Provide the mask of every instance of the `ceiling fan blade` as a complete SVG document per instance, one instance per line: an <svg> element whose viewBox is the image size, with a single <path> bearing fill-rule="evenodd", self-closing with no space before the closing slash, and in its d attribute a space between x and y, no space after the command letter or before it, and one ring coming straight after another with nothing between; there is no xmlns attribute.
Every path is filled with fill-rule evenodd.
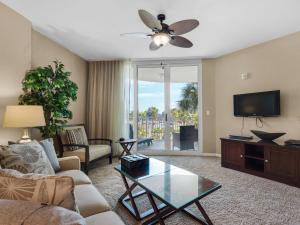
<svg viewBox="0 0 300 225"><path fill-rule="evenodd" d="M151 42L149 46L149 49L152 51L158 50L160 47L161 46L157 46L154 42Z"/></svg>
<svg viewBox="0 0 300 225"><path fill-rule="evenodd" d="M125 37L134 37L143 38L147 38L152 36L152 34L150 34L142 32L134 32L130 33L124 33L120 34L120 36Z"/></svg>
<svg viewBox="0 0 300 225"><path fill-rule="evenodd" d="M196 28L199 24L199 21L194 19L189 19L191 20L185 20L179 21L170 25L169 28L169 30L173 30L176 35L181 35L189 32Z"/></svg>
<svg viewBox="0 0 300 225"><path fill-rule="evenodd" d="M139 10L138 11L139 15L144 24L150 28L150 29L155 30L162 30L162 27L159 21L150 13L145 10L141 9Z"/></svg>
<svg viewBox="0 0 300 225"><path fill-rule="evenodd" d="M187 39L183 37L179 36L173 36L169 42L171 44L175 46L185 48L189 48L193 46L193 43Z"/></svg>

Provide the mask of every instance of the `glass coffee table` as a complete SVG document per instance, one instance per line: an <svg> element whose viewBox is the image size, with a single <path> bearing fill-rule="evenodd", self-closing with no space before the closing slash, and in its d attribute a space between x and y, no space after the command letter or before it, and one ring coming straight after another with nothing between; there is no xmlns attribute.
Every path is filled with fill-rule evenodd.
<svg viewBox="0 0 300 225"><path fill-rule="evenodd" d="M145 221L142 225L150 225L158 223L164 225L164 219L175 213L182 211L197 221L201 224L212 225L211 221L204 209L200 203L199 200L222 187L220 184L200 176L191 172L150 157L149 166L142 168L130 170L122 168L121 164L114 167L121 175L126 189L125 193L119 198L119 202L138 220L142 220L151 215L154 215ZM140 213L135 201L136 197L146 194L153 209ZM198 216L186 208L194 203L200 212ZM138 185L143 190L134 194L133 191ZM162 203L158 206L153 198L157 198ZM131 180L133 182L131 186L129 186L127 179Z"/></svg>

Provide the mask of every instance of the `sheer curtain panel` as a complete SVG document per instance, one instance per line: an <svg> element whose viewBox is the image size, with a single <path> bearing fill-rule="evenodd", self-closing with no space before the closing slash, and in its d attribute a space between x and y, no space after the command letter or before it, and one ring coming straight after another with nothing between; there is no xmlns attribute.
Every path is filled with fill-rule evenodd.
<svg viewBox="0 0 300 225"><path fill-rule="evenodd" d="M128 138L128 129L127 128L128 124L127 120L128 108L128 99L127 90L129 87L129 77L131 69L130 61L98 61L96 62L89 62L89 72L87 86L88 84L87 93L87 101L86 122L87 132L89 137L94 138L98 137L111 138L114 142L121 137ZM121 150L119 144L113 143L114 156L120 154Z"/></svg>

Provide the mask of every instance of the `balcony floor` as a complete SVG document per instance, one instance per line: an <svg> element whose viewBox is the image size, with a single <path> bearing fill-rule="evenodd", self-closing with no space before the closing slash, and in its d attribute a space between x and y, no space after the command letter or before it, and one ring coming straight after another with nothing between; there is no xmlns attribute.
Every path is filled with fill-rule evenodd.
<svg viewBox="0 0 300 225"><path fill-rule="evenodd" d="M163 140L153 140L153 145L152 143L149 147L147 144L142 144L138 145L138 150L142 151L145 150L156 150L158 151L165 150L165 141ZM197 149L198 143L199 142L195 142L194 145L195 146L194 149L186 150L183 151L195 151ZM178 147L174 147L173 149L173 144L171 139L171 145L172 149L170 150L179 151L181 150Z"/></svg>

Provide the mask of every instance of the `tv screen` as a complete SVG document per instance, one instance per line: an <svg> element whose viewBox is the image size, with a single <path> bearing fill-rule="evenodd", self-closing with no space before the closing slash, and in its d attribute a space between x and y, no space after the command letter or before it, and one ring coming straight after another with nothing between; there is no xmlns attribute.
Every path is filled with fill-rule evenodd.
<svg viewBox="0 0 300 225"><path fill-rule="evenodd" d="M234 116L241 117L264 117L279 116L280 114L280 92L281 91L278 90L274 91L262 92L252 93L246 94L234 95Z"/></svg>

